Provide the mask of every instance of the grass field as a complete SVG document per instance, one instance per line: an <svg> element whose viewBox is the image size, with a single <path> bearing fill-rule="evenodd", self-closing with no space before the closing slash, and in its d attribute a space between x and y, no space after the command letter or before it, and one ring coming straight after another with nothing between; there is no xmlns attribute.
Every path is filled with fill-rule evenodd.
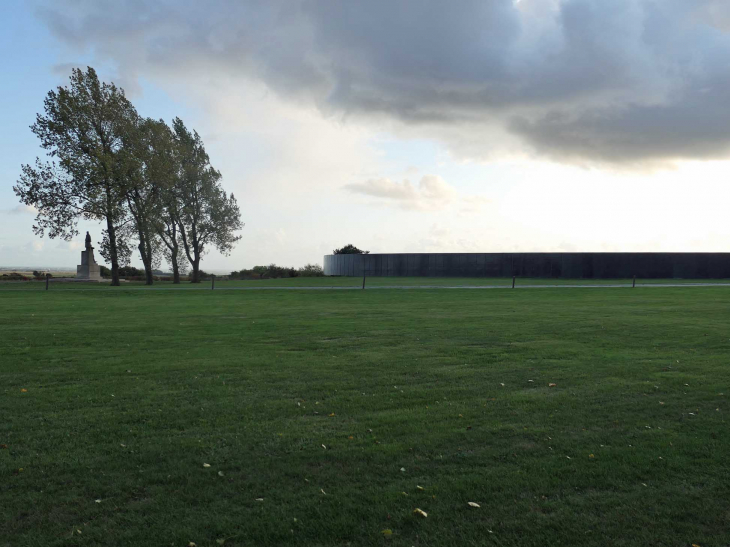
<svg viewBox="0 0 730 547"><path fill-rule="evenodd" d="M98 291L3 291L0 302L0 546L176 545L437 546L451 545L710 546L730 544L730 433L726 422L730 375L730 291L724 287L513 291L150 291L100 287ZM417 507L429 516L413 515Z"/></svg>
<svg viewBox="0 0 730 547"><path fill-rule="evenodd" d="M312 287L321 288L362 287L362 277L299 277L293 278L254 280L228 280L216 279L215 284L216 288L262 288L285 287ZM460 278L450 277L446 278L420 277L367 277L366 288L401 286L405 287L426 286L438 287L451 286L477 287L482 286L494 286L511 287L512 278ZM539 278L517 278L516 287L555 285L578 285L582 286L603 285L632 285L632 279L561 279ZM730 279L704 279L700 280L682 279L638 279L636 285L677 284L730 284ZM108 282L94 283L52 281L51 290L70 289L110 289ZM0 290L45 289L45 281L19 282L0 282ZM150 288L199 289L210 289L211 281L205 281L199 284L184 282L175 286L171 282L157 281ZM125 288L149 288L142 282L122 282Z"/></svg>

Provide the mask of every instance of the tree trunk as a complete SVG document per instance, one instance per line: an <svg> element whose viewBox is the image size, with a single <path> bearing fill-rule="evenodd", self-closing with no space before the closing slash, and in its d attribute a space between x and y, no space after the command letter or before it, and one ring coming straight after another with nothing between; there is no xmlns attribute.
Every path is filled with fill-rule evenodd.
<svg viewBox="0 0 730 547"><path fill-rule="evenodd" d="M151 255L148 248L146 246L143 241L140 241L138 248L140 252L141 258L145 272L145 285L153 285L153 278L151 262Z"/></svg>
<svg viewBox="0 0 730 547"><path fill-rule="evenodd" d="M107 230L109 242L109 253L111 262L112 286L120 286L118 257L116 235L114 224L109 214L107 217Z"/></svg>
<svg viewBox="0 0 730 547"><path fill-rule="evenodd" d="M138 232L138 237L139 241L138 248L145 272L145 285L153 285L152 260L152 249L149 243L149 239L145 233L140 229Z"/></svg>
<svg viewBox="0 0 730 547"><path fill-rule="evenodd" d="M173 284L180 284L180 278L179 267L177 262L178 258L178 248L176 244L171 251L171 259L173 270Z"/></svg>
<svg viewBox="0 0 730 547"><path fill-rule="evenodd" d="M201 283L199 271L200 256L196 255L192 263L192 269L193 267L191 282L194 283Z"/></svg>
<svg viewBox="0 0 730 547"><path fill-rule="evenodd" d="M150 237L146 235L145 244L147 262L145 266L146 276L146 285L153 285L153 251Z"/></svg>

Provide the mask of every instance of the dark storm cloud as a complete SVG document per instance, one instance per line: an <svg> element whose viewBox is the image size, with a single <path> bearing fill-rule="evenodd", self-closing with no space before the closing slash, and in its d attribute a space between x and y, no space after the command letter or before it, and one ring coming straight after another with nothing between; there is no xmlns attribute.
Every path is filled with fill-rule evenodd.
<svg viewBox="0 0 730 547"><path fill-rule="evenodd" d="M490 152L494 133L501 131L536 152L565 161L627 163L660 162L673 159L726 157L730 148L730 2L721 0L463 0L458 2L370 0L361 3L336 0L228 1L71 1L47 3L40 12L54 32L71 46L91 49L97 57L117 63L125 80L148 74L215 80L221 73L261 80L283 97L316 105L325 113L377 120L379 115L422 131L422 137L442 138L458 150L459 143Z"/></svg>

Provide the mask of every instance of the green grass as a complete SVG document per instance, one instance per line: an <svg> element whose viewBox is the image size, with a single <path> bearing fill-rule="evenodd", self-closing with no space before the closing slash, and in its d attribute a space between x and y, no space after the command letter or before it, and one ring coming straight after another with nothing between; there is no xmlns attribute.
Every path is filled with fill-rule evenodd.
<svg viewBox="0 0 730 547"><path fill-rule="evenodd" d="M3 291L0 295L0 442L0 517L0 546L174 545L293 545L320 546L568 545L593 546L616 545L709 546L730 544L730 437L726 421L730 376L730 321L728 288L632 290L626 289L511 291L150 291L115 289L92 291ZM428 513L427 519L412 515L416 507Z"/></svg>
<svg viewBox="0 0 730 547"><path fill-rule="evenodd" d="M216 288L256 288L287 287L362 287L362 277L299 277L293 278L254 280L216 280L215 284ZM366 277L366 287L417 286L439 287L446 286L511 286L512 278L408 277ZM517 278L516 283L517 287L530 286L559 285L632 285L632 279L561 279L539 278ZM681 279L638 279L636 285L667 284L690 284L694 283L717 284L729 284L730 279L705 279L701 280ZM50 290L90 288L99 289L112 289L108 283L52 282ZM45 289L45 281L19 282L0 282L0 290L21 289ZM209 289L212 284L209 280L196 285L185 281L179 285L158 281L153 284L152 288L199 289ZM129 288L145 288L144 282L124 282L123 286Z"/></svg>

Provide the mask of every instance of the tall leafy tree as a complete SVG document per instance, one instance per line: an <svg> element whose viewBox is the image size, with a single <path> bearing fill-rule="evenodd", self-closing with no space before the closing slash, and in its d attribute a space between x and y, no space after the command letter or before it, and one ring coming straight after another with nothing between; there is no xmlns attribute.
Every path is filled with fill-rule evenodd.
<svg viewBox="0 0 730 547"><path fill-rule="evenodd" d="M153 195L155 202L154 231L161 244L162 253L172 269L173 273L173 284L179 284L181 272L187 271L186 263L187 259L182 250L182 244L180 224L181 220L180 212L186 197L183 192L180 175L182 171L181 150L173 133L165 123L159 120L154 127L156 137L152 143L156 151L157 161L152 163L151 177L153 184Z"/></svg>
<svg viewBox="0 0 730 547"><path fill-rule="evenodd" d="M134 168L130 170L124 186L124 194L128 209L134 225L135 238L138 243L138 248L145 272L146 284L151 285L153 281L153 268L155 263L159 261L159 252L163 242L160 236L160 225L164 222L165 196L175 180L174 173L175 166L172 134L169 128L162 120L147 119L139 119L139 123L125 136L125 144L131 152Z"/></svg>
<svg viewBox="0 0 730 547"><path fill-rule="evenodd" d="M187 259L181 251L182 245L179 224L179 212L181 207L180 196L175 186L170 187L158 187L158 197L160 205L160 213L157 218L156 233L163 245L163 253L173 272L173 284L180 284L180 272L186 270L185 263Z"/></svg>
<svg viewBox="0 0 730 547"><path fill-rule="evenodd" d="M101 254L111 262L112 284L119 286L120 243L118 233L128 221L124 184L135 164L123 143L124 136L137 122L138 115L132 104L126 99L123 90L112 84L100 82L94 69L89 67L86 71L74 68L68 86L49 92L44 102L44 113L38 115L31 128L53 161L44 163L37 159L35 165L23 165L21 175L13 190L24 204L32 206L38 211L33 229L36 234L69 240L78 235L77 223L79 219L97 220L105 223Z"/></svg>
<svg viewBox="0 0 730 547"><path fill-rule="evenodd" d="M213 247L223 254L228 254L240 237L236 232L242 229L243 225L240 219L240 211L233 194L227 195L220 185L221 174L211 166L201 138L194 130L191 134L180 118L173 120L173 126L178 162L175 186L177 211L175 213L177 226L179 230L179 238L192 269L191 280L194 283L200 282L200 260L208 248Z"/></svg>

